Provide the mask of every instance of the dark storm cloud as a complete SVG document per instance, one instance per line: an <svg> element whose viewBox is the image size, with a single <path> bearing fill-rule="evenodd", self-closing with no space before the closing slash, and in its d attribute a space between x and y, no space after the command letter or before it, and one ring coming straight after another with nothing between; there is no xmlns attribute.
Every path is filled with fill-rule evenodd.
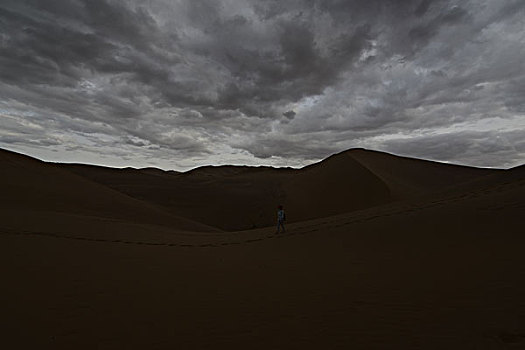
<svg viewBox="0 0 525 350"><path fill-rule="evenodd" d="M0 143L52 147L59 144L68 149L95 149L98 145L111 155L137 154L159 157L198 158L208 162L242 159L256 163L258 158L268 160L312 160L355 145L410 153L406 135L420 152L416 155L441 160L467 159L448 150L446 141L426 145L422 134L431 131L454 144L460 136L468 155L480 160L475 164L496 164L491 157L482 154L503 154L496 146L483 148L479 136L511 130L525 135L523 89L525 78L523 16L525 12L524 1L456 0L296 0L182 1L66 0L48 1L26 0L4 0L0 5L0 103ZM516 136L506 141L507 160L514 151L524 157ZM492 133L487 130L485 120L495 121ZM447 130L456 124L462 133Z"/></svg>
<svg viewBox="0 0 525 350"><path fill-rule="evenodd" d="M288 119L293 119L295 117L296 113L294 111L290 110L291 111L284 112L283 115L284 116Z"/></svg>
<svg viewBox="0 0 525 350"><path fill-rule="evenodd" d="M27 84L36 83L63 86L72 86L81 76L80 68L96 70L102 72L119 72L131 69L129 62L127 67L124 59L119 59L119 45L129 45L139 48L147 47L148 39L143 35L153 31L152 19L142 11L132 11L121 5L98 0L98 1L73 2L69 1L57 2L27 1L5 2L0 9L2 29L6 36L1 52L3 66L7 68L2 70L3 81Z"/></svg>
<svg viewBox="0 0 525 350"><path fill-rule="evenodd" d="M342 70L352 62L366 44L368 27L360 26L339 36L324 55L320 52L309 24L309 18L282 17L271 24L273 29L259 35L270 44L261 48L258 44L242 45L252 40L244 31L253 31L251 21L239 15L223 19L218 12L216 2L188 2L189 16L193 29L201 32L205 41L192 40L182 43L177 42L176 32L160 34L155 22L143 8L129 9L121 2L96 0L69 4L63 8L39 2L9 2L2 7L3 30L8 36L2 49L2 81L24 85L38 84L73 87L86 75L86 71L101 74L126 74L125 79L149 86L170 105L217 106L228 109L240 108L251 114L261 115L268 104L278 101L294 101L304 96L321 93L323 88L332 84ZM184 80L177 77L177 66L183 59L192 59L195 54L207 64L227 69L219 87L191 76ZM171 45L172 55L161 50L163 45ZM201 92L210 88L215 90L209 95ZM184 68L181 75L189 74Z"/></svg>
<svg viewBox="0 0 525 350"><path fill-rule="evenodd" d="M448 10L440 13L429 21L425 23L417 25L410 29L408 33L408 37L410 41L419 45L426 44L430 41L432 37L436 35L440 28L445 25L451 25L466 20L467 15L467 11L463 9L458 6L455 6Z"/></svg>

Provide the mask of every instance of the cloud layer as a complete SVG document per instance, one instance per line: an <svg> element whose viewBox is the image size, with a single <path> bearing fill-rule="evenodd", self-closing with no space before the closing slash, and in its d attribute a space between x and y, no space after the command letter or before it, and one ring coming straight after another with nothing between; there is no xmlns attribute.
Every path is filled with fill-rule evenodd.
<svg viewBox="0 0 525 350"><path fill-rule="evenodd" d="M34 0L3 0L0 11L0 146L52 160L92 162L109 165L157 166L182 170L200 165L224 163L299 166L351 147L365 147L411 156L478 166L507 167L525 163L525 5L524 1L382 0L294 0L285 2L276 0L178 0L127 1L121 0L65 0L49 2Z"/></svg>

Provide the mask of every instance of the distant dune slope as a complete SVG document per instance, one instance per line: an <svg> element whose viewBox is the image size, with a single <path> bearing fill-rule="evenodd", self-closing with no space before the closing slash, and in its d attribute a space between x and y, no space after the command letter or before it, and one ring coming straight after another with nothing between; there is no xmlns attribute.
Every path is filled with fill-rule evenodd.
<svg viewBox="0 0 525 350"><path fill-rule="evenodd" d="M481 183L464 192L464 187L443 197L439 194L290 225L287 233L275 235L272 228L224 234L170 234L157 239L155 230L133 235L118 225L109 225L110 230L119 233L118 239L95 239L74 239L79 226L59 236L36 233L7 233L0 229L0 273L4 287L2 291L4 325L2 341L5 349L85 349L108 348L141 349L310 349L524 349L525 285L523 218L525 207L525 169L519 168L480 178ZM280 179L280 170L221 167L200 169L185 176L199 184L207 177L211 183L223 183L236 174L245 180ZM345 166L347 155L333 157L326 163L289 174L299 177L298 188L311 184L306 177L317 178ZM363 184L377 189L377 199L382 197L381 186L372 178ZM350 161L346 171L367 173Z"/></svg>
<svg viewBox="0 0 525 350"><path fill-rule="evenodd" d="M167 173L162 176L152 176L143 173L139 170L121 169L104 169L102 174L99 168L67 164L66 168L131 196L163 207L172 212L187 218L226 230L234 230L265 226L273 222L275 205L284 199L279 186L294 170L279 170L268 168L230 167L206 167L182 174L171 174Z"/></svg>
<svg viewBox="0 0 525 350"><path fill-rule="evenodd" d="M19 223L21 226L35 224L30 221L39 220L42 213L49 213L49 217L60 213L111 219L134 223L142 223L168 226L184 230L201 231L210 231L215 229L182 217L178 217L151 203L146 203L72 173L54 165L8 151L0 150L0 176L1 196L0 207L2 215L11 219L1 221L6 223L19 213L21 219ZM60 222L55 223L59 226Z"/></svg>
<svg viewBox="0 0 525 350"><path fill-rule="evenodd" d="M136 198L168 208L173 212L196 221L226 230L240 230L273 225L275 218L276 205L283 204L287 209L287 215L291 222L323 217L388 202L390 198L389 189L378 177L350 157L344 154L331 157L317 164L300 169L278 169L266 167L210 166L195 169L186 173L176 173L152 174L133 169L111 169L81 165L59 165L67 169Z"/></svg>
<svg viewBox="0 0 525 350"><path fill-rule="evenodd" d="M434 192L441 191L451 186L456 186L467 182L477 178L502 172L502 170L485 169L469 167L435 162L392 155L387 153L366 150L364 149L353 149L344 152L367 168L386 183L391 191L393 199L406 199Z"/></svg>
<svg viewBox="0 0 525 350"><path fill-rule="evenodd" d="M398 164L398 157L360 150L344 152L299 170L243 167L204 167L185 173L50 164L0 150L0 273L2 280L3 349L85 349L108 348L141 349L296 349L525 349L525 264L523 222L525 207L525 166L503 171L488 171L430 164L407 159ZM276 202L286 203L291 219L313 216L318 219L287 225L287 233L276 235L273 227L237 232L181 232L177 226L199 231L203 226L165 213L161 207L232 227L260 209L261 221L267 215L272 221ZM133 194L135 199L72 173L66 168ZM398 197L406 200L392 201L392 189L400 191ZM17 227L5 226L15 217L19 220ZM58 231L42 230L42 218L48 221L46 228ZM62 221L78 214L79 220ZM119 219L100 221L100 216ZM347 213L324 217L341 210ZM359 205L370 207L354 212Z"/></svg>
<svg viewBox="0 0 525 350"><path fill-rule="evenodd" d="M459 193L463 193L481 191L493 188L497 188L514 183L519 183L525 180L525 164L514 168L502 170L492 171L487 175L474 178L468 181L451 186L440 192L441 195L445 196Z"/></svg>
<svg viewBox="0 0 525 350"><path fill-rule="evenodd" d="M83 165L57 164L60 168L66 169L137 199L163 207L175 214L225 230L240 230L273 225L275 220L275 208L278 203L286 206L288 221L293 222L329 216L399 200L407 199L438 191L488 175L498 173L496 170L480 169L400 157L385 153L358 149L353 149L329 157L323 161L301 169L234 166L206 166L184 173L168 172L152 169L115 169Z"/></svg>
<svg viewBox="0 0 525 350"><path fill-rule="evenodd" d="M390 191L386 183L369 170L347 154L341 153L330 157L319 163L301 169L295 177L284 184L287 202L291 213L300 220L323 217L369 207L391 201Z"/></svg>

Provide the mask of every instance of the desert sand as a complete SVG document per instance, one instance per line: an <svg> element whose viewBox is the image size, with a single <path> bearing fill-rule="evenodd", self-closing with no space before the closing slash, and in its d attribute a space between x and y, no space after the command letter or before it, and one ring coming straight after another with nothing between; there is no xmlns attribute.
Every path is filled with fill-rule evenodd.
<svg viewBox="0 0 525 350"><path fill-rule="evenodd" d="M525 167L503 170L480 169L412 159L355 148L301 169L278 169L263 167L202 167L183 173L146 169L115 169L83 165L48 163L0 149L0 261L2 281L2 349L284 349L307 348L334 349L525 349ZM286 233L275 235L275 205L284 204L287 214Z"/></svg>

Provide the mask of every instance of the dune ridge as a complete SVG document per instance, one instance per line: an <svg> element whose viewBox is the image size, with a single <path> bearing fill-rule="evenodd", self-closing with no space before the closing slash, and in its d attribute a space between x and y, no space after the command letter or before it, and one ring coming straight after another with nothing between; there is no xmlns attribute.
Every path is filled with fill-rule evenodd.
<svg viewBox="0 0 525 350"><path fill-rule="evenodd" d="M499 171L488 169L480 169L432 162L400 157L381 152L353 149L332 156L320 162L300 169L238 166L200 167L184 173L156 172L155 176L142 170L132 169L113 169L81 165L56 164L58 166L130 196L162 207L175 214L227 231L243 230L271 226L274 221L274 209L277 204L282 204L290 210L290 220L294 222L348 212L394 201L403 200L439 191Z"/></svg>
<svg viewBox="0 0 525 350"><path fill-rule="evenodd" d="M8 223L12 225L24 225L38 227L43 225L60 226L77 218L85 217L114 220L123 222L153 224L161 226L176 227L182 230L207 231L217 231L217 229L174 215L153 204L138 200L81 176L60 168L51 163L46 163L33 158L6 151L0 151L0 160L2 167L0 178L2 185L2 200L0 206L4 225Z"/></svg>
<svg viewBox="0 0 525 350"><path fill-rule="evenodd" d="M98 167L44 163L18 154L0 151L2 194L0 209L0 272L3 281L1 343L5 348L70 349L218 349L289 349L293 348L354 349L522 349L525 345L525 306L522 301L525 290L523 215L525 207L525 167L497 171L432 164L364 150L350 150L303 169L282 169L239 167L206 167L186 173L165 172L154 169L111 169ZM272 221L276 200L286 202L289 213L302 219L287 223L287 232L276 236L273 226L231 231L232 208L244 215L256 210L268 210ZM221 231L189 220L189 214L218 226L230 227L230 231ZM245 200L252 195L256 203Z"/></svg>

